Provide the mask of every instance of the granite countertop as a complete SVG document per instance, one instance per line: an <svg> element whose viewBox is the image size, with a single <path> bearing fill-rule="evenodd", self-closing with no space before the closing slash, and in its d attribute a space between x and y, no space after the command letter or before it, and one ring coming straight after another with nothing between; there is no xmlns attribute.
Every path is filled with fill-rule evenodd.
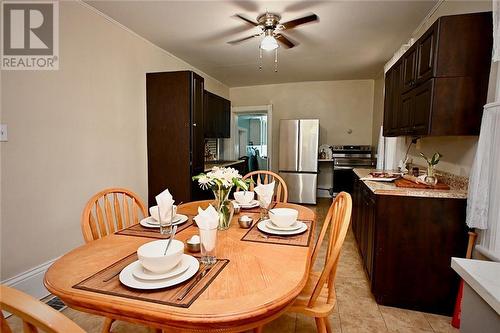
<svg viewBox="0 0 500 333"><path fill-rule="evenodd" d="M217 166L218 167L227 167L235 165L241 163L246 162L243 160L237 160L235 161L206 161L204 167L205 168L204 171L205 173L210 171L213 167Z"/></svg>
<svg viewBox="0 0 500 333"><path fill-rule="evenodd" d="M467 199L467 190L462 181L456 183L444 181L450 186L450 190L419 189L398 187L392 182L386 182L363 180L363 181L374 194L381 195L392 195L418 197L437 198ZM377 171L374 169L361 169L357 168L353 170L357 176L361 178L369 176L370 172Z"/></svg>
<svg viewBox="0 0 500 333"><path fill-rule="evenodd" d="M458 258L452 258L451 266L472 289L477 293L500 315L500 279L498 278L500 275L500 263L496 262Z"/></svg>

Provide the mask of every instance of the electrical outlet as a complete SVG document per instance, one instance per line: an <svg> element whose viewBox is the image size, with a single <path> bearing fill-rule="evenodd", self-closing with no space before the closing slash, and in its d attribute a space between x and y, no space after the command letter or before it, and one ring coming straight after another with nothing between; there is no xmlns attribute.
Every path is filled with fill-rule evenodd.
<svg viewBox="0 0 500 333"><path fill-rule="evenodd" d="M6 142L8 141L7 126L6 124L0 124L0 142Z"/></svg>

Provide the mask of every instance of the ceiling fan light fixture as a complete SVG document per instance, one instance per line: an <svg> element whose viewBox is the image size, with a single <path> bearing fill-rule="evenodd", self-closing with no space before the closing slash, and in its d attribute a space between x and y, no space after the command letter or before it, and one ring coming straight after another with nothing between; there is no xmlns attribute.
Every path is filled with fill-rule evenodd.
<svg viewBox="0 0 500 333"><path fill-rule="evenodd" d="M269 51L273 50L279 47L277 40L272 36L270 35L266 35L262 40L260 46L260 48L264 50Z"/></svg>

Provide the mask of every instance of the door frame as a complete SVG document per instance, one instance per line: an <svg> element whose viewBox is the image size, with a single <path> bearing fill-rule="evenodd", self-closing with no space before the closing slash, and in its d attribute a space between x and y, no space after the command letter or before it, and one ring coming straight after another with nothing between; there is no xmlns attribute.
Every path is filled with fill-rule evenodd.
<svg viewBox="0 0 500 333"><path fill-rule="evenodd" d="M262 113L267 115L267 155L268 169L272 171L273 152L272 145L273 147L272 132L272 106L270 103L269 105L247 106L233 106L231 109L231 128L230 139L231 155L230 159L234 160L238 158L236 155L237 148L236 146L237 144L236 135L238 135L238 131L237 116L246 114L251 113Z"/></svg>

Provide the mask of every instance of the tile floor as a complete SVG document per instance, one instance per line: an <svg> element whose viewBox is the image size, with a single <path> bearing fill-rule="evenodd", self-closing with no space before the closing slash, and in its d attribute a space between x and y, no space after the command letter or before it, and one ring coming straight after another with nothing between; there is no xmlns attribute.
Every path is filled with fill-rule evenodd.
<svg viewBox="0 0 500 333"><path fill-rule="evenodd" d="M369 288L368 282L364 272L353 234L349 232L343 247L335 284L337 296L337 306L330 316L330 321L334 332L349 333L376 333L383 332L416 333L432 332L441 333L459 332L451 326L449 317L395 308L380 306L375 302ZM316 332L314 320L302 315L286 314L266 326L264 332L269 333L301 333ZM61 311L88 332L100 332L102 322L102 318L67 308ZM113 332L119 333L132 332L136 333L154 332L150 329L122 322L116 322L113 327ZM310 207L317 212L318 221L323 221L331 201L324 199L316 206ZM12 326L14 332L22 332L20 321L12 317L7 320ZM322 261L318 260L317 265L319 269Z"/></svg>

